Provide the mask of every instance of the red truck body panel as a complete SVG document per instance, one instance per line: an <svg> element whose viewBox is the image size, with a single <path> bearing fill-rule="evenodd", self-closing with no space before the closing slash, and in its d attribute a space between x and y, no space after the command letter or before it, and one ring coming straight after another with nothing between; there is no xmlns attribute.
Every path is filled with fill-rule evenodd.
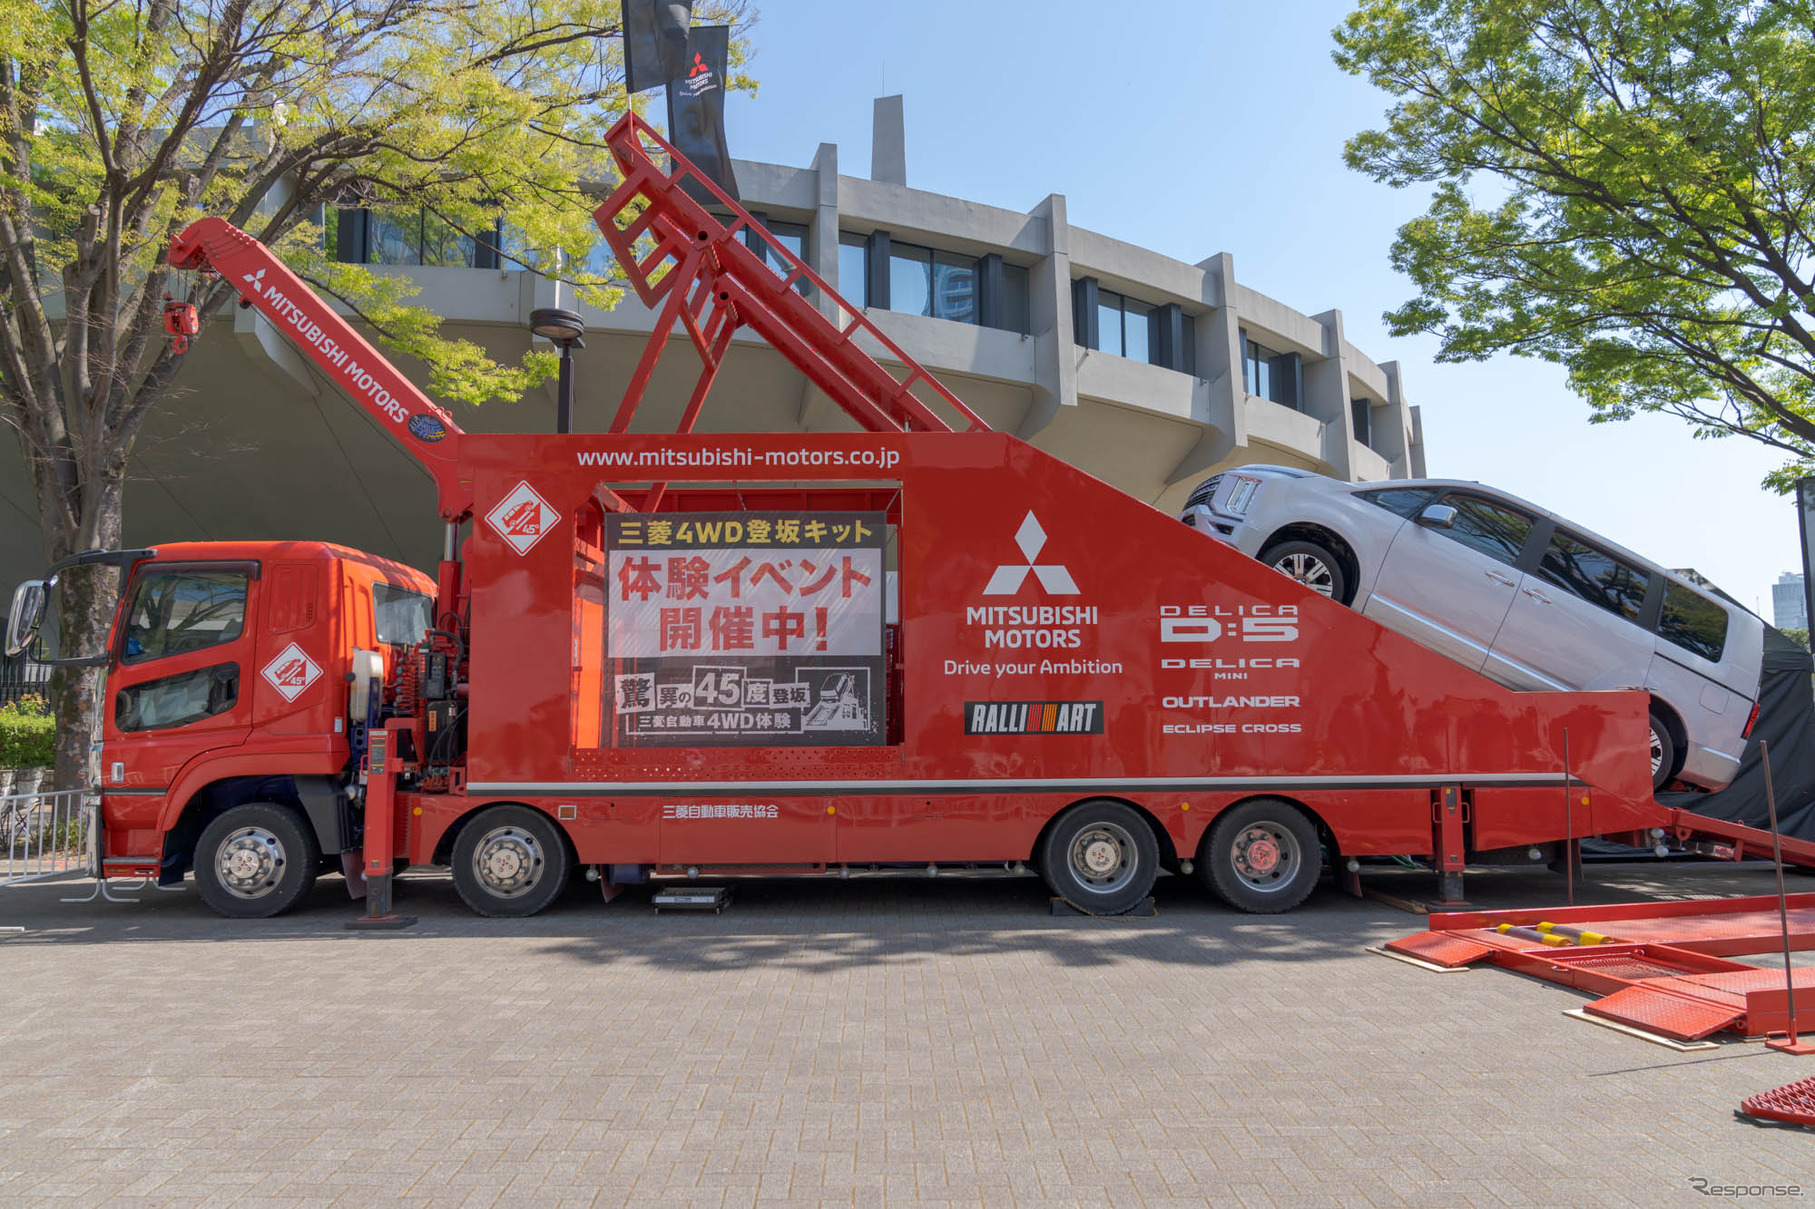
<svg viewBox="0 0 1815 1209"><path fill-rule="evenodd" d="M426 794L410 851L425 860L447 825L481 801L530 801L554 813L563 804L582 862L679 864L1022 860L1054 811L1087 796L1113 796L1147 807L1186 854L1222 805L1258 794L1284 794L1315 809L1348 854L1430 852L1430 793L1449 784L1467 790L1477 846L1506 846L1655 825L1646 750L1646 697L1641 693L1514 693L1328 600L1015 438L990 432L889 435L471 436L462 441L462 466L481 518L529 485L559 519L522 551L504 527L478 520L471 541L470 740L465 801ZM692 482L759 484L766 463L787 467L774 476L836 484L873 472L859 492L899 489L901 742L882 746L634 748L575 741L605 674L575 657L596 660L602 616L575 588L575 544L601 482L626 488L655 465L672 485L665 507L680 507ZM1102 733L965 734L968 707L1032 702L1099 707ZM983 595L999 566L1063 565L1078 592L1056 598L1030 573L1012 595ZM773 817L676 818L670 807L697 804L775 806ZM1085 624L1013 624L1057 606L1089 610ZM1031 514L1046 537L1031 562L1015 538ZM1580 784L1566 806L1565 733ZM1179 627L1163 642L1166 616L1217 622Z"/></svg>

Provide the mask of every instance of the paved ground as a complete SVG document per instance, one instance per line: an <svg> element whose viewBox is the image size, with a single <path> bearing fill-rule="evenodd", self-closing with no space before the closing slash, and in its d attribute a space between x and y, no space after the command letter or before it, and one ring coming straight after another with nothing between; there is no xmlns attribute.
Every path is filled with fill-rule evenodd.
<svg viewBox="0 0 1815 1209"><path fill-rule="evenodd" d="M0 1199L9 1203L224 1204L743 1204L788 1200L848 1203L1513 1206L1719 1204L1691 1190L1691 1176L1723 1185L1796 1184L1815 1197L1815 1133L1750 1125L1733 1115L1743 1096L1815 1073L1815 1065L1741 1043L1682 1055L1563 1017L1581 995L1499 971L1433 974L1362 951L1418 927L1414 916L1324 890L1290 917L1239 917L1177 881L1162 883L1157 920L1052 919L1033 880L782 882L746 887L725 916L652 915L641 892L602 907L580 887L554 911L524 923L468 915L444 879L399 887L422 925L405 934L347 934L343 887L325 879L306 909L284 920L241 923L214 918L194 894L146 894L137 906L58 904L72 886L0 890L0 922L27 928L0 945ZM1670 867L1590 870L1595 896L1767 891L1768 871ZM1485 906L1560 902L1562 881L1545 873L1471 878L1470 893Z"/></svg>

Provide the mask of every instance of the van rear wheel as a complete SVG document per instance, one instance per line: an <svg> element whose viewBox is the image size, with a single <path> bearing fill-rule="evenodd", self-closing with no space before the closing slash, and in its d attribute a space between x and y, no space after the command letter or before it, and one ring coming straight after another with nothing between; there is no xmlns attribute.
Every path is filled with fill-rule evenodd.
<svg viewBox="0 0 1815 1209"><path fill-rule="evenodd" d="M1668 727L1655 712L1649 715L1650 737L1649 741L1652 778L1654 791L1660 790L1672 775L1676 754L1674 741Z"/></svg>

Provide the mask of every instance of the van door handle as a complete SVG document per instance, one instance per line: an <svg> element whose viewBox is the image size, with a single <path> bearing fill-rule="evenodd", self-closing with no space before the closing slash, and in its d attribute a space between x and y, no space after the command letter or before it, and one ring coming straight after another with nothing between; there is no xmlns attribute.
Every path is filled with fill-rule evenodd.
<svg viewBox="0 0 1815 1209"><path fill-rule="evenodd" d="M1547 604L1551 603L1550 598L1537 591L1526 587L1523 592L1537 602L1543 604Z"/></svg>
<svg viewBox="0 0 1815 1209"><path fill-rule="evenodd" d="M1505 586L1515 586L1515 581L1496 571L1490 570L1484 572L1485 576Z"/></svg>

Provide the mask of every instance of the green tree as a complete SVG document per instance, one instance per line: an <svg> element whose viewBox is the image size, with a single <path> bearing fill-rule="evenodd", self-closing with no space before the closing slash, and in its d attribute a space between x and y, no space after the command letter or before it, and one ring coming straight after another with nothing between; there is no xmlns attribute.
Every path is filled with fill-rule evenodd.
<svg viewBox="0 0 1815 1209"><path fill-rule="evenodd" d="M1348 165L1392 186L1431 186L1429 210L1401 228L1391 255L1418 295L1386 317L1394 334L1436 333L1446 361L1476 360L1504 351L1561 364L1596 421L1620 420L1644 410L1678 416L1703 437L1744 435L1790 455L1767 482L1781 490L1810 467L1815 441L1815 1L1793 0L1364 0L1335 32L1335 61L1394 97L1384 128L1357 134L1346 147Z"/></svg>
<svg viewBox="0 0 1815 1209"><path fill-rule="evenodd" d="M410 305L408 283L325 258L321 220L343 205L402 208L459 236L486 237L501 216L539 268L581 263L597 239L590 197L613 179L601 136L625 108L616 0L49 0L0 0L0 415L18 434L31 474L47 560L121 541L122 499L135 436L184 363L161 332L162 299L173 283L163 257L171 236L200 214L221 214L273 246L305 277L352 306L382 343L423 363L432 393L473 403L514 398L552 372L553 355L532 353L517 364L497 364L475 343L441 337L434 315ZM64 592L59 641L62 651L97 650L104 640L117 589L110 573L75 574ZM59 721L59 784L73 784L86 766L93 674L59 670L51 683ZM698 22L747 24L746 0L705 0L693 9ZM233 296L228 285L198 282L189 296L205 322ZM606 277L565 272L587 300L608 306L617 295ZM735 38L733 60L740 63L748 43ZM731 87L754 88L735 72Z"/></svg>

